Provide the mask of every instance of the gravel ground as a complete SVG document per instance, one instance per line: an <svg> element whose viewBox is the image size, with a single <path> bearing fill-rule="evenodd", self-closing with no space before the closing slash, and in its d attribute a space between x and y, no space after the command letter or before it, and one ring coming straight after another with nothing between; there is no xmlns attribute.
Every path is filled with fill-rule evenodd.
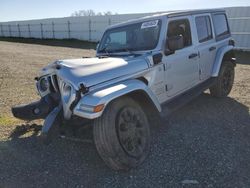
<svg viewBox="0 0 250 188"><path fill-rule="evenodd" d="M152 128L152 141L150 154L142 166L128 172L115 172L106 167L98 155L92 140L92 127L85 128L76 134L85 140L56 139L50 146L45 146L40 143L38 135L40 131L42 122L16 122L10 125L4 123L0 124L0 187L134 187L250 187L250 117L249 113L250 101L250 65L249 61L250 55L246 53L238 53L240 63L236 69L236 77L234 87L229 97L222 99L216 99L205 93L174 113L160 125ZM57 41L56 45L50 46L51 42L36 41L34 45L20 40L18 41L0 41L0 117L11 118L10 109L12 105L29 102L38 98L36 94L33 79L41 67L57 59L71 58L94 55L94 50L71 48L80 44L71 44L70 48Z"/></svg>

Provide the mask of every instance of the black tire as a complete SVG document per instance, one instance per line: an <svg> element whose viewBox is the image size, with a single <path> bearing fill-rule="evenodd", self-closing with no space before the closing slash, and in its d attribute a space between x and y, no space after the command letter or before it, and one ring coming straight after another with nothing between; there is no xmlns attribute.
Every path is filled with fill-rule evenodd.
<svg viewBox="0 0 250 188"><path fill-rule="evenodd" d="M100 156L104 161L106 165L115 170L128 170L134 168L142 163L145 159L149 151L150 145L150 130L147 118L145 114L139 104L132 99L128 97L122 97L111 102L106 108L104 112L101 117L97 118L94 122L93 128L94 134L94 139L97 150Z"/></svg>
<svg viewBox="0 0 250 188"><path fill-rule="evenodd" d="M228 96L231 91L232 87L233 87L235 72L234 67L235 67L233 63L226 61L224 62L223 62L220 70L219 75L217 78L216 82L213 86L209 88L210 90L210 94L215 97L224 97Z"/></svg>

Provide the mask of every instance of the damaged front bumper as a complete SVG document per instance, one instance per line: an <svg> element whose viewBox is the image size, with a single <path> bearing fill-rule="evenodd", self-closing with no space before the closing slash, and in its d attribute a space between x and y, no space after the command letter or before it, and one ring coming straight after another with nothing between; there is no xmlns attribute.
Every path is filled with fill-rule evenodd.
<svg viewBox="0 0 250 188"><path fill-rule="evenodd" d="M38 119L44 119L44 123L41 132L41 137L44 143L46 144L50 143L53 138L59 135L59 131L61 126L65 122L70 121L70 124L79 124L83 125L90 122L92 118L89 119L82 116L82 114L75 114L73 109L75 108L80 101L81 97L80 92L76 92L76 100L71 103L63 105L63 101L59 93L49 94L43 97L38 101L23 105L12 107L12 113L14 117L27 121L30 121ZM64 107L68 107L66 113L64 111ZM68 116L65 117L65 114ZM69 116L67 114L71 114Z"/></svg>
<svg viewBox="0 0 250 188"><path fill-rule="evenodd" d="M29 121L39 119L45 119L44 124L42 130L42 136L47 138L52 136L51 133L54 134L59 127L59 125L66 121L70 121L71 124L86 123L102 114L97 110L102 110L104 105L100 105L93 107L86 104L82 105L84 96L88 93L89 90L82 83L78 89L78 90L71 84L65 81L59 77L54 75L48 75L36 79L37 81L37 88L41 98L40 100L26 105L21 105L13 107L12 110L13 116L20 119ZM77 123L73 120L77 119L79 121Z"/></svg>
<svg viewBox="0 0 250 188"><path fill-rule="evenodd" d="M14 116L15 117L20 119L29 121L39 119L44 119L50 112L57 105L55 101L52 100L50 96L46 96L44 97L43 97L38 101L28 104L12 107L12 113Z"/></svg>
<svg viewBox="0 0 250 188"><path fill-rule="evenodd" d="M29 121L39 119L45 119L41 134L42 134L43 138L51 137L53 135L50 133L55 132L55 131L59 126L63 119L63 109L61 104L56 98L51 96L52 95L48 95L44 97L43 97L38 101L29 104L16 106L17 107L12 107L12 112L14 117L24 120Z"/></svg>

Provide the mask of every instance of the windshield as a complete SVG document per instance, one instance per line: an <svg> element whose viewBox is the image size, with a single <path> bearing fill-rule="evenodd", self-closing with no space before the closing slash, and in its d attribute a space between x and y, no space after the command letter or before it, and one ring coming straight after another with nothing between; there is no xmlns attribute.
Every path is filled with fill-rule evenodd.
<svg viewBox="0 0 250 188"><path fill-rule="evenodd" d="M161 27L161 21L159 20L154 20L152 21L148 21L134 24L128 25L122 27L110 29L105 32L98 48L98 53L105 53L124 52L150 50L154 49L157 46Z"/></svg>

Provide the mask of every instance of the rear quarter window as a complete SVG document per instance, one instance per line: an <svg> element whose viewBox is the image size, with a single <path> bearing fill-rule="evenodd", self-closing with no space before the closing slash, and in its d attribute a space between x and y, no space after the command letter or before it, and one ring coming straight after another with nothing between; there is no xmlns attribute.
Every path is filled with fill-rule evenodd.
<svg viewBox="0 0 250 188"><path fill-rule="evenodd" d="M213 20L215 31L216 39L219 40L223 39L229 36L230 35L230 31L228 25L227 19L225 14L221 13L222 14L214 14L213 16Z"/></svg>

